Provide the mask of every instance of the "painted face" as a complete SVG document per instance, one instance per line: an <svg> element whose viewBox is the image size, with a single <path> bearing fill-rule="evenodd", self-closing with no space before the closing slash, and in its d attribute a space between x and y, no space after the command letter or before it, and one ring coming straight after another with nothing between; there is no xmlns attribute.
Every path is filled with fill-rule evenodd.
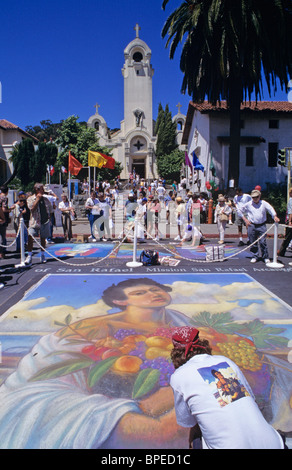
<svg viewBox="0 0 292 470"><path fill-rule="evenodd" d="M124 292L128 299L124 301L118 301L126 305L137 306L146 308L151 307L162 307L167 305L171 302L171 298L168 292L166 292L158 286L152 286L146 285L140 284L142 285L125 288Z"/></svg>

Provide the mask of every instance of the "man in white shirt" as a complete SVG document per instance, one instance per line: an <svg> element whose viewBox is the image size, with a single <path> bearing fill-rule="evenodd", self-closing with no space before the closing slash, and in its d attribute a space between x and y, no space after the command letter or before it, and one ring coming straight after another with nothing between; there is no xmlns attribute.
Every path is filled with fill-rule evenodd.
<svg viewBox="0 0 292 470"><path fill-rule="evenodd" d="M199 338L199 332L196 328L185 326L174 328L172 332L172 340L174 348L171 352L171 358L176 371L171 375L170 384L174 393L175 408L177 423L184 427L190 428L189 444L191 449L201 436L203 449L284 449L284 442L280 435L264 418L254 399L253 393L250 386L238 366L227 357L214 355L207 340ZM194 446L199 448L199 444Z"/></svg>
<svg viewBox="0 0 292 470"><path fill-rule="evenodd" d="M236 223L238 227L239 242L238 246L244 246L243 240L242 237L242 233L243 225L246 225L245 224L242 218L239 214L240 208L241 208L248 202L252 200L250 195L249 194L245 194L241 188L236 189L236 194L233 199L233 202L235 206L236 210Z"/></svg>
<svg viewBox="0 0 292 470"><path fill-rule="evenodd" d="M166 191L161 182L160 184L159 182L158 187L156 190L156 194L157 192L159 202L162 203L164 200L164 196Z"/></svg>
<svg viewBox="0 0 292 470"><path fill-rule="evenodd" d="M271 215L275 223L279 223L280 219L278 218L275 210L268 202L261 200L261 192L258 190L253 190L251 193L252 200L242 206L238 212L247 226L248 237L251 244L250 252L254 255L250 262L254 263L259 260L259 246L261 250L262 257L267 264L270 260L269 259L266 237L262 235L266 233L266 220L267 212ZM258 238L260 238L259 243L254 243Z"/></svg>

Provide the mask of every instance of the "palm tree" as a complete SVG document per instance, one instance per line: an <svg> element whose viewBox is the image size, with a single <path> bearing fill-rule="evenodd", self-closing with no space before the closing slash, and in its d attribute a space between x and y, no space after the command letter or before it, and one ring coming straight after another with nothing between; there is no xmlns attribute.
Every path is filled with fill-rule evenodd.
<svg viewBox="0 0 292 470"><path fill-rule="evenodd" d="M251 99L253 92L257 100L262 99L263 79L265 79L269 95L277 90L277 84L288 91L287 87L289 79L292 74L292 0L185 0L167 19L162 31L162 37L168 36L166 47L170 46L170 58L172 59L179 44L184 40L180 61L180 67L184 75L181 89L182 93L188 92L194 102L201 102L207 97L208 101L213 104L226 100L230 113L230 143L229 176L238 186L239 174L240 136L240 107L243 102ZM162 7L165 8L169 0L164 0Z"/></svg>

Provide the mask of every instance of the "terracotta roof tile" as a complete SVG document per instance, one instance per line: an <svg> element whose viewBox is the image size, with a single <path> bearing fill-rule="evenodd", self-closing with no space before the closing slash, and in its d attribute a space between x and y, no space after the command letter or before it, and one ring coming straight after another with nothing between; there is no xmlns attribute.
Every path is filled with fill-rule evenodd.
<svg viewBox="0 0 292 470"><path fill-rule="evenodd" d="M19 127L12 123L4 119L0 119L0 127L4 128L5 129L19 129Z"/></svg>
<svg viewBox="0 0 292 470"><path fill-rule="evenodd" d="M36 142L38 142L38 139L25 131L18 126L4 119L0 119L0 128L1 128L7 131L12 130L17 130L21 133L28 137L33 139Z"/></svg>
<svg viewBox="0 0 292 470"><path fill-rule="evenodd" d="M241 105L241 110L245 110L257 112L292 112L292 102L284 101L252 101L250 102L246 102ZM205 101L202 103L195 103L191 101L190 105L200 112L205 113L216 111L216 112L225 111L227 110L227 106L226 101L222 101L220 106L219 102L218 105L213 105Z"/></svg>

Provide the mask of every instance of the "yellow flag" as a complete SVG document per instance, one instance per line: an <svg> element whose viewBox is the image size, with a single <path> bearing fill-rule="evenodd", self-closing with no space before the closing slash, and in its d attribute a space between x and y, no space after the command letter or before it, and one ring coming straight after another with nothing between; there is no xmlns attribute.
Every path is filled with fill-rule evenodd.
<svg viewBox="0 0 292 470"><path fill-rule="evenodd" d="M98 152L88 151L88 166L92 167L96 167L101 168L107 163L107 159L106 159Z"/></svg>

